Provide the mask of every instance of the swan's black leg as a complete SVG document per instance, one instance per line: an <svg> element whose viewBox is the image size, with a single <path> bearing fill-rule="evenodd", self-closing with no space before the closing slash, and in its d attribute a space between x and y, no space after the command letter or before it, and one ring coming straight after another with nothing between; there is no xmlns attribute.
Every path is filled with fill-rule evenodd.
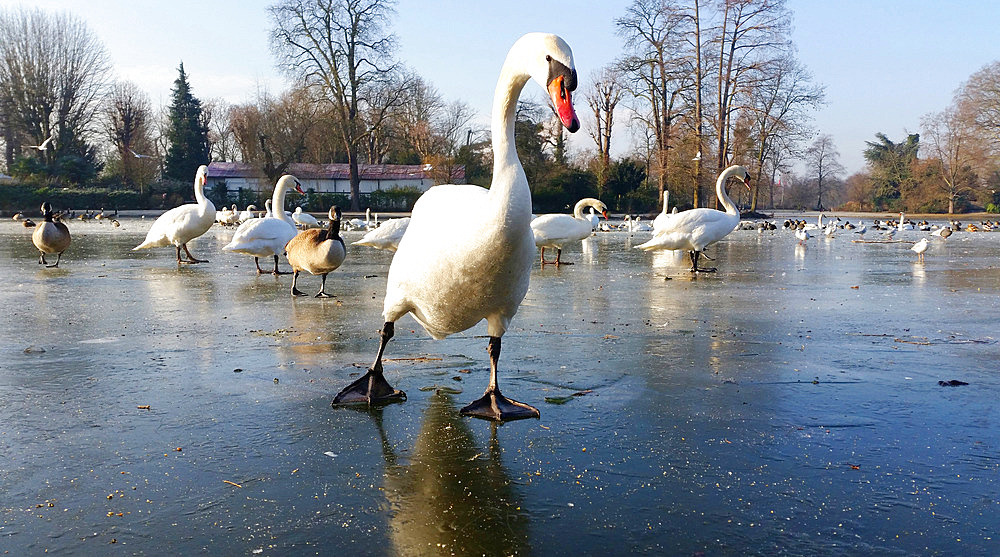
<svg viewBox="0 0 1000 557"><path fill-rule="evenodd" d="M187 256L190 263L196 263L209 262L206 260L201 260L194 257L189 250L185 242L182 246ZM179 249L178 251L178 258L179 256Z"/></svg>
<svg viewBox="0 0 1000 557"><path fill-rule="evenodd" d="M274 269L272 273L273 275L277 276L285 274L291 274L288 272L283 272L279 271L278 266L279 261L279 257L276 253L273 257L274 257Z"/></svg>
<svg viewBox="0 0 1000 557"><path fill-rule="evenodd" d="M405 401L406 397L404 392L393 388L385 379L383 373L382 359L386 345L394 334L394 322L386 322L380 334L380 345L375 361L366 374L342 390L333 400L333 405L352 404L362 403L370 405Z"/></svg>
<svg viewBox="0 0 1000 557"><path fill-rule="evenodd" d="M490 382L483 396L460 410L462 415L473 416L498 421L504 421L528 418L539 418L540 414L537 408L507 398L502 395L498 387L497 369L501 346L501 338L491 336L489 341L488 348L490 359Z"/></svg>
<svg viewBox="0 0 1000 557"><path fill-rule="evenodd" d="M701 254L701 251L691 251L690 254L692 262L692 272L716 272L717 268L699 268L697 262L698 264L698 259Z"/></svg>
<svg viewBox="0 0 1000 557"><path fill-rule="evenodd" d="M258 275L263 274L263 271L259 263L259 258L255 255L254 259Z"/></svg>
<svg viewBox="0 0 1000 557"><path fill-rule="evenodd" d="M300 271L293 269L293 279L291 287L291 296L305 296L306 294L298 290L296 285L297 281Z"/></svg>
<svg viewBox="0 0 1000 557"><path fill-rule="evenodd" d="M555 263L557 266L562 265L571 265L574 263L570 262L561 262L561 248L557 248L557 257Z"/></svg>

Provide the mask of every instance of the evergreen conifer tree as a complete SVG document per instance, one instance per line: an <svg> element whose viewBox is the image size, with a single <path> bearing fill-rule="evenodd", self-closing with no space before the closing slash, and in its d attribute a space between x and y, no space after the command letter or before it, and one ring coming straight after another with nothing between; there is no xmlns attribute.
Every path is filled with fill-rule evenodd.
<svg viewBox="0 0 1000 557"><path fill-rule="evenodd" d="M199 166L210 162L210 147L208 139L208 126L203 117L201 102L192 95L190 86L182 62L179 67L179 75L172 90L172 99L168 115L169 123L166 135L169 144L166 156L164 173L165 177L182 181L187 181L195 175Z"/></svg>

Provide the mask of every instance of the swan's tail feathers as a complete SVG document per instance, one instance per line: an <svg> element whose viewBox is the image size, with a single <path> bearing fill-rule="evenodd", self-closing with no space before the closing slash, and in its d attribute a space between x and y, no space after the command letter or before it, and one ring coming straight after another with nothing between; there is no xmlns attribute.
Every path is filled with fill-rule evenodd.
<svg viewBox="0 0 1000 557"><path fill-rule="evenodd" d="M660 245L657 241L657 238L655 237L646 242L642 244L635 246L636 249L641 249L645 251L648 251L656 249L660 247Z"/></svg>
<svg viewBox="0 0 1000 557"><path fill-rule="evenodd" d="M144 242L137 246L131 249L134 251L145 249L148 249L154 247L153 242L148 241L144 241Z"/></svg>

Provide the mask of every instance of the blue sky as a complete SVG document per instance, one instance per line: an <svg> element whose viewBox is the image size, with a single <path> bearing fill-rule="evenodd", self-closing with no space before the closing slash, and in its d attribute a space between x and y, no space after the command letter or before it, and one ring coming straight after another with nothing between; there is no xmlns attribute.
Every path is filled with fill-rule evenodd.
<svg viewBox="0 0 1000 557"><path fill-rule="evenodd" d="M975 71L1000 57L995 28L1000 18L1000 2L983 1L789 0L787 5L793 12L794 38L800 59L827 89L827 105L814 115L819 132L832 134L848 172L862 170L864 142L882 131L895 141L920 130L921 116L947 107L956 88ZM285 85L269 51L267 0L172 1L35 0L29 4L46 10L69 11L85 19L107 47L119 76L131 80L150 93L154 105L166 104L179 61L183 60L196 95L204 99L220 97L230 102L250 101L261 87L278 93ZM398 57L436 87L447 100L461 99L477 110L485 124L498 71L509 45L524 32L545 31L561 35L571 45L581 78L614 60L622 51L613 24L630 2L623 0L583 1L509 0L490 2L459 0L421 1L401 0L392 28L400 40ZM583 129L573 141L577 148L589 148L591 144ZM541 90L531 85L525 90L541 100ZM23 3L0 0L0 6L9 7ZM582 116L586 104L576 103Z"/></svg>

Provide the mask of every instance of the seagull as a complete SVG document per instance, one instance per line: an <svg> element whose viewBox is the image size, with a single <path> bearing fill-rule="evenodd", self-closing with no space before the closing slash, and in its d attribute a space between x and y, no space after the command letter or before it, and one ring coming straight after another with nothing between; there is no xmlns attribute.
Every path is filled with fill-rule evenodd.
<svg viewBox="0 0 1000 557"><path fill-rule="evenodd" d="M922 238L913 245L910 249L915 252L918 256L918 262L924 262L924 254L928 248L928 242L926 238Z"/></svg>
<svg viewBox="0 0 1000 557"><path fill-rule="evenodd" d="M142 154L137 153L129 147L129 148L126 149L132 154L134 158L141 159L147 159L145 158L152 159L156 158L158 157Z"/></svg>
<svg viewBox="0 0 1000 557"><path fill-rule="evenodd" d="M33 149L40 151L46 151L53 140L56 134L52 134L50 137L45 140L39 145L23 145L22 147L26 148Z"/></svg>

